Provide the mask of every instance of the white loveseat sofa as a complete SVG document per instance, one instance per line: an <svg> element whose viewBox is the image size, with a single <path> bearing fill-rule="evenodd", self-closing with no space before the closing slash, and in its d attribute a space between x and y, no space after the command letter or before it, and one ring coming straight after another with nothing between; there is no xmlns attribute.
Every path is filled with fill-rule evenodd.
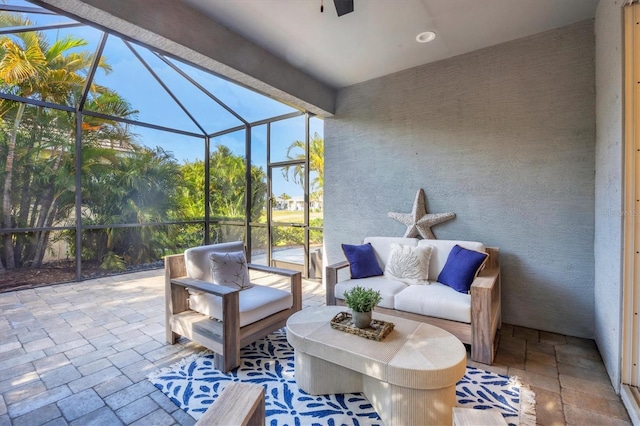
<svg viewBox="0 0 640 426"><path fill-rule="evenodd" d="M374 311L432 324L444 329L458 337L463 343L471 345L471 359L486 364L492 364L497 343L496 334L501 325L501 310L499 250L495 248L487 248L479 242L444 240L421 240L414 238L376 237L368 237L363 242L372 244L379 266L384 270L393 243L416 247L427 245L432 247L428 276L429 285L409 285L389 278L385 275L339 281L339 270L349 267L349 263L345 261L327 266L325 271L326 283L326 305L344 305L343 296L346 291L357 285L381 291L382 300ZM452 249L456 245L471 250L488 253L488 257L483 268L474 280L468 294L461 293L437 281Z"/></svg>

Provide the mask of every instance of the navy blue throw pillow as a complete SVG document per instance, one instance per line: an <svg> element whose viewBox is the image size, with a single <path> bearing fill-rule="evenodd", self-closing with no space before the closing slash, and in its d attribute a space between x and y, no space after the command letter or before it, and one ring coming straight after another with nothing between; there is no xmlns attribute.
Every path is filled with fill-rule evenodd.
<svg viewBox="0 0 640 426"><path fill-rule="evenodd" d="M342 244L343 251L350 265L351 277L353 279L364 278L372 276L379 276L384 274L377 261L374 250L370 243L361 245L352 245Z"/></svg>
<svg viewBox="0 0 640 426"><path fill-rule="evenodd" d="M452 249L442 270L438 277L438 282L446 285L462 293L468 293L473 282L480 268L483 264L488 256L486 253L466 249L456 244Z"/></svg>

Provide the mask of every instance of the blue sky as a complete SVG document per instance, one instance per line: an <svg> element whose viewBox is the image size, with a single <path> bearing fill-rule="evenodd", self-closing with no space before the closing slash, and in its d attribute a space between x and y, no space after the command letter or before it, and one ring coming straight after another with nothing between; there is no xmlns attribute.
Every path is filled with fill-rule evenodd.
<svg viewBox="0 0 640 426"><path fill-rule="evenodd" d="M107 75L100 69L95 76L95 83L108 87L123 96L138 113L136 120L200 134L200 130L144 67L127 46L117 37L109 36L103 54L113 71ZM137 45L133 45L136 50L179 99L208 134L239 126L241 122L147 50ZM291 107L175 60L171 61L250 123L255 121L296 111ZM204 158L204 147L202 139L136 126L131 130L139 136L139 142L150 147L160 146L173 153L178 161L192 161ZM304 117L298 117L271 124L271 161L286 160L286 149L294 140L304 140ZM81 49L95 52L102 33L90 27L82 27L44 31L50 42L69 35L86 40L89 44ZM252 131L252 163L266 170L266 126L261 126ZM236 154L244 156L245 142L244 130L212 139L212 147L218 144L226 145ZM279 171L274 171L274 192L277 196L283 192L293 196L302 196L301 186L283 180ZM49 23L70 22L67 17L32 14L28 18L40 24ZM316 132L323 136L323 121L315 118L311 120L311 135ZM6 4L33 6L29 2L10 0Z"/></svg>

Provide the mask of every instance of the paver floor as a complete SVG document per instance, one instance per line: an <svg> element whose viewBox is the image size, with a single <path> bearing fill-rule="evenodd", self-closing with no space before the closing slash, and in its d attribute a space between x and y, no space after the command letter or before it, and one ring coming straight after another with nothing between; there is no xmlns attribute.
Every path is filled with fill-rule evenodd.
<svg viewBox="0 0 640 426"><path fill-rule="evenodd" d="M149 372L165 367L203 348L184 339L174 346L165 342L164 317L164 271L156 270L0 294L0 425L139 425L191 425L195 422L145 379ZM613 390L594 342L556 334L504 324L495 365L469 364L503 374L517 375L536 392L538 423L544 425L631 424L619 397ZM324 289L320 281L303 281L303 307L324 305Z"/></svg>

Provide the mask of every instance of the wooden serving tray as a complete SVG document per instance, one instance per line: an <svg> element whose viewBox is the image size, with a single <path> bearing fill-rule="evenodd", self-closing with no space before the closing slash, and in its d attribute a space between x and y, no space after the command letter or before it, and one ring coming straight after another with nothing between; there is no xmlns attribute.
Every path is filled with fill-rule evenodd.
<svg viewBox="0 0 640 426"><path fill-rule="evenodd" d="M331 327L338 330L376 341L380 341L390 333L394 328L394 323L373 319L370 326L366 328L358 328L354 326L352 315L347 312L340 312L330 321Z"/></svg>

